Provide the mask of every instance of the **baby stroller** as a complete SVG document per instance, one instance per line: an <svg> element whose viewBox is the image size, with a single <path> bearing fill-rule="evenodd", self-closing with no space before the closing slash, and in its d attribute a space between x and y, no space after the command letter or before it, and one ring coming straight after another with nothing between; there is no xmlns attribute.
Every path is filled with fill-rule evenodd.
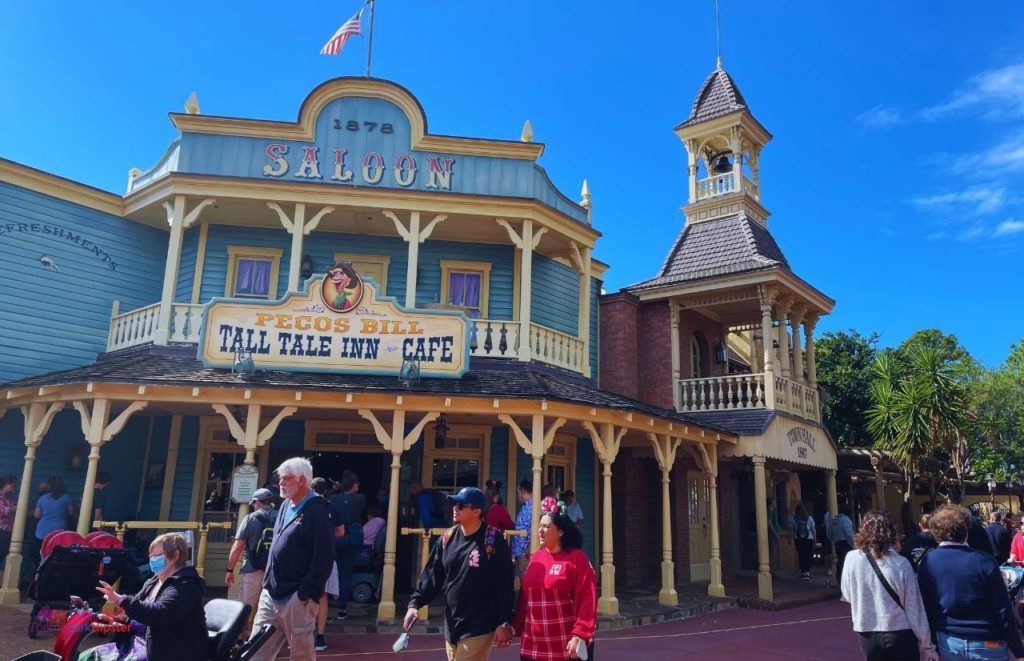
<svg viewBox="0 0 1024 661"><path fill-rule="evenodd" d="M111 583L120 580L122 591L133 591L141 588L135 567L118 539L108 533L96 532L84 538L71 531L55 531L44 538L41 550L42 561L29 588L29 595L34 601L27 633L30 638L35 638L40 630L48 628L59 629L66 623L72 595L86 595L86 601L98 611L105 600L96 589L101 579Z"/></svg>
<svg viewBox="0 0 1024 661"><path fill-rule="evenodd" d="M384 562L384 550L387 526L385 525L377 532L372 545L364 545L356 554L353 562L352 589L351 598L356 602L364 604L379 598L382 570Z"/></svg>
<svg viewBox="0 0 1024 661"><path fill-rule="evenodd" d="M1024 568L1014 564L1005 564L1000 567L1000 572L1007 590L1013 612L1017 620L1018 626L1024 626L1024 584Z"/></svg>

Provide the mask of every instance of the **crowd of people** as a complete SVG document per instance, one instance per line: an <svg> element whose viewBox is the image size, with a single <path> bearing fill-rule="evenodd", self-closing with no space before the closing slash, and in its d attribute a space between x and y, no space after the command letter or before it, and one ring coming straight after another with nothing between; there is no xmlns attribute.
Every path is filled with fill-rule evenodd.
<svg viewBox="0 0 1024 661"><path fill-rule="evenodd" d="M864 657L872 661L934 660L951 661L1024 659L1024 644L1015 604L1011 603L1000 567L1004 562L1024 562L1024 536L1013 531L1013 519L994 511L986 528L968 509L957 505L946 505L921 519L920 531L901 541L889 513L879 511L867 512L852 539L853 549L845 556L841 585L842 597L850 603L854 631L858 633Z"/></svg>

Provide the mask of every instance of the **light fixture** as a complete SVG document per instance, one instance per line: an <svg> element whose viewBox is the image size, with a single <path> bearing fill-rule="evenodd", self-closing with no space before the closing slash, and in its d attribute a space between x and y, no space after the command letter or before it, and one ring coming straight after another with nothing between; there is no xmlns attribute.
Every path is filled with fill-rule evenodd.
<svg viewBox="0 0 1024 661"><path fill-rule="evenodd" d="M435 425L435 449L444 449L446 445L447 435L449 428L446 422L445 414L442 413L437 419Z"/></svg>
<svg viewBox="0 0 1024 661"><path fill-rule="evenodd" d="M245 378L252 375L255 371L255 367L253 358L251 352L246 351L241 349L237 349L234 355L234 359L232 367L232 373L238 378Z"/></svg>
<svg viewBox="0 0 1024 661"><path fill-rule="evenodd" d="M314 269L314 263L310 255L307 254L302 257L300 268L300 274L303 279L307 279L312 276Z"/></svg>
<svg viewBox="0 0 1024 661"><path fill-rule="evenodd" d="M399 381L407 386L411 385L419 381L420 375L420 368L418 360L403 360L399 375Z"/></svg>
<svg viewBox="0 0 1024 661"><path fill-rule="evenodd" d="M716 348L715 352L717 361L719 363L724 364L728 362L728 352L726 347L721 343L719 343Z"/></svg>
<svg viewBox="0 0 1024 661"><path fill-rule="evenodd" d="M779 347L779 343L777 339L776 339L772 341L772 345L773 349L778 349Z"/></svg>

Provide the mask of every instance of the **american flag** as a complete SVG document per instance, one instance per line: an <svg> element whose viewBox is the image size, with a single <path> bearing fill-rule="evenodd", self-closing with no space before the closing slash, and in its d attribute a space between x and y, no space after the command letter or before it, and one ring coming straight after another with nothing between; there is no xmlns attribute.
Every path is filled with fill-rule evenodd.
<svg viewBox="0 0 1024 661"><path fill-rule="evenodd" d="M360 9L357 14L343 24L323 47L319 53L323 55L337 55L351 35L361 36L360 21L362 9Z"/></svg>

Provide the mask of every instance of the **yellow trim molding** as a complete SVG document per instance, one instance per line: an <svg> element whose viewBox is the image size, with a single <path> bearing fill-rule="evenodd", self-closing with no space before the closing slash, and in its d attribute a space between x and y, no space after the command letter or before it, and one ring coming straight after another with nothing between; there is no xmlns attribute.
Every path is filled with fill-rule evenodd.
<svg viewBox="0 0 1024 661"><path fill-rule="evenodd" d="M452 273L461 273L481 276L480 294L480 317L486 319L488 311L489 291L489 277L492 265L490 262L451 260L441 259L440 264L442 273L441 284L441 291L442 303L451 304L448 298L450 291L450 277Z"/></svg>
<svg viewBox="0 0 1024 661"><path fill-rule="evenodd" d="M376 79L342 77L326 81L311 92L302 103L296 123L177 113L170 113L172 124L183 133L199 133L303 141L314 140L315 120L327 104L336 99L347 96L377 98L393 103L403 110L411 123L411 149L467 155L487 156L535 161L543 154L543 143L533 143L453 137L427 134L425 114L421 105L409 91L393 82Z"/></svg>
<svg viewBox="0 0 1024 661"><path fill-rule="evenodd" d="M228 263L225 284L225 296L231 298L238 296L234 290L238 259L271 260L271 273L267 300L276 300L281 259L283 254L283 249L250 247L244 246L229 246L227 247L228 257ZM259 299L264 298L259 296L250 296L249 298Z"/></svg>

